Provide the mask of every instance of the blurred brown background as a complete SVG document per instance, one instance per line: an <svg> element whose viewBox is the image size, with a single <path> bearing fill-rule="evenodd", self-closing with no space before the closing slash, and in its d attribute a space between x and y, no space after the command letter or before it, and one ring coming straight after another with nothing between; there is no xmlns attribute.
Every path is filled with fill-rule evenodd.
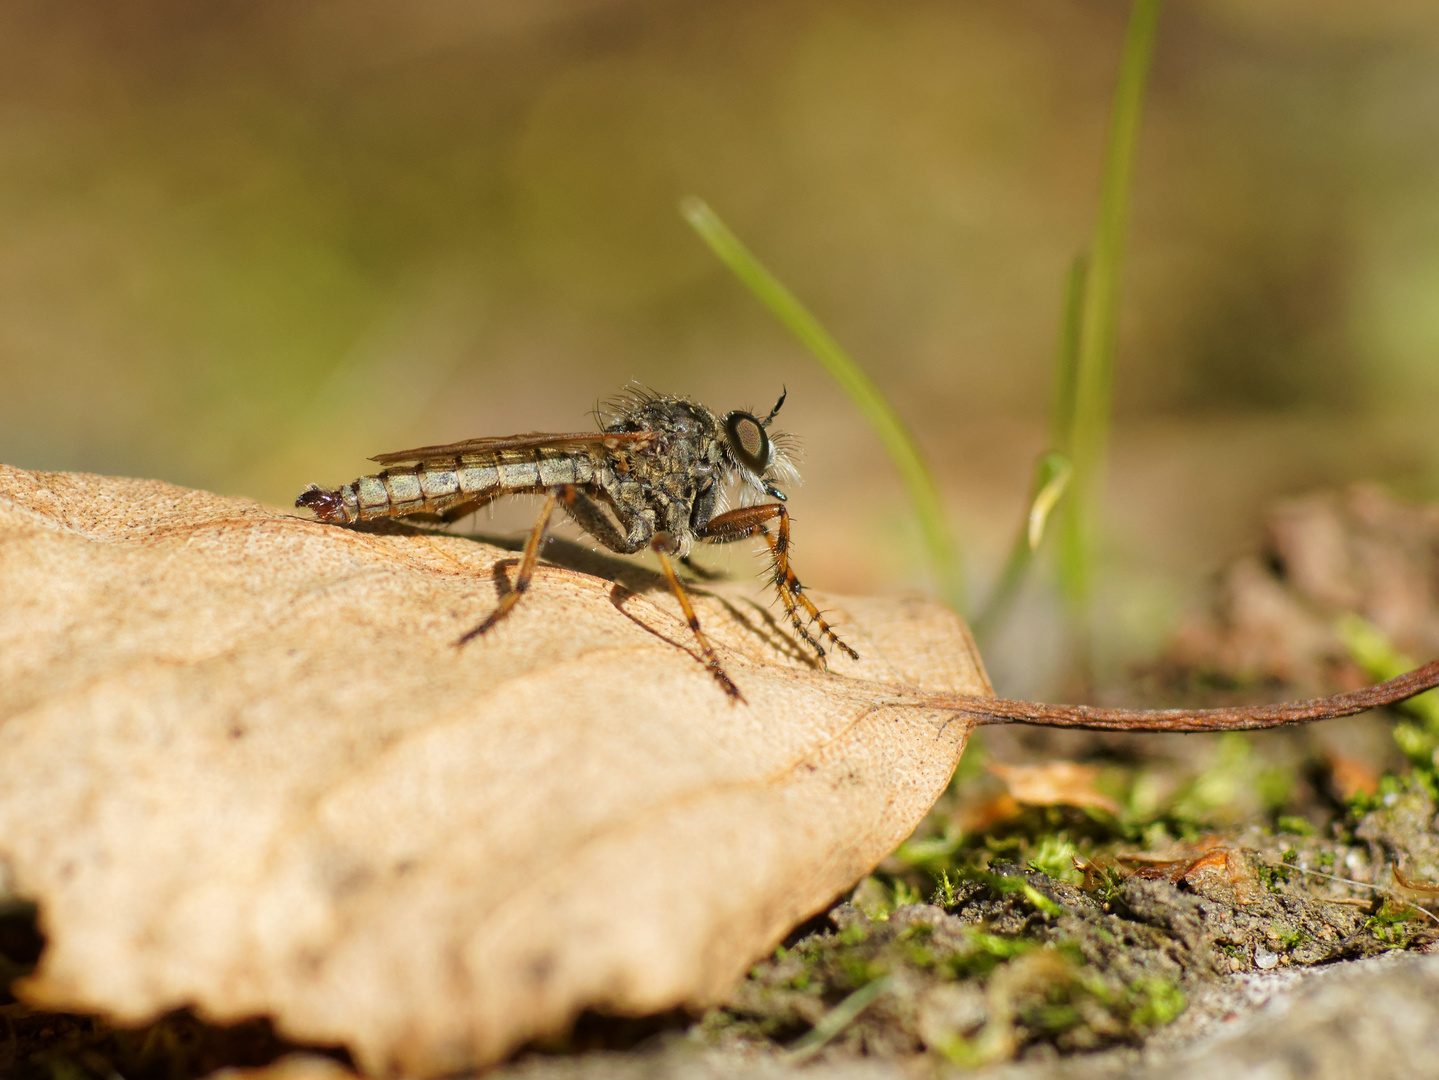
<svg viewBox="0 0 1439 1080"><path fill-rule="evenodd" d="M925 587L926 572L903 494L875 440L834 385L707 252L675 212L681 195L703 196L808 303L888 392L930 456L966 547L975 599L983 599L1022 510L1032 460L1042 447L1063 275L1092 228L1108 110L1128 6L1115 0L947 2L430 2L8 3L0 17L0 460L20 466L148 476L287 504L306 482L350 480L373 452L482 434L585 427L591 406L632 379L723 408L766 408L787 384L783 426L804 439L806 486L793 494L798 570L816 588L841 592ZM1126 658L1154 648L1221 559L1252 542L1263 507L1279 496L1371 477L1412 498L1439 490L1439 6L1430 1L1172 0L1164 10L1139 153L1123 305L1100 654ZM1063 666L1059 627L1041 581L989 655L1001 691L1044 694ZM531 510L503 508L481 529L521 530ZM749 572L743 553L707 558Z"/></svg>

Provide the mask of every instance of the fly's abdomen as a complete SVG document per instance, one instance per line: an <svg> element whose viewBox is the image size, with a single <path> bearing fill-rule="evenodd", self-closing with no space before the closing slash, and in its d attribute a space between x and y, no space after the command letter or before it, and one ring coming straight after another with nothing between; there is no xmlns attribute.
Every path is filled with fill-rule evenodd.
<svg viewBox="0 0 1439 1080"><path fill-rule="evenodd" d="M533 493L568 484L585 485L594 479L594 463L588 456L541 451L489 455L482 459L467 457L389 468L329 491L313 484L298 497L296 506L311 508L322 521L348 524L360 521L419 514L444 515L459 508L481 504L501 495Z"/></svg>

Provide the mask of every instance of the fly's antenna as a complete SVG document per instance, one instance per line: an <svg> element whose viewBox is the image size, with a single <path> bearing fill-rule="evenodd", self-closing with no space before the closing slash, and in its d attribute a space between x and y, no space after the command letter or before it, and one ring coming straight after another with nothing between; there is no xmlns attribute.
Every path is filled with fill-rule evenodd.
<svg viewBox="0 0 1439 1080"><path fill-rule="evenodd" d="M784 403L787 396L787 387L782 387L782 392L778 400L766 418L761 422L761 426L767 428L777 414Z"/></svg>

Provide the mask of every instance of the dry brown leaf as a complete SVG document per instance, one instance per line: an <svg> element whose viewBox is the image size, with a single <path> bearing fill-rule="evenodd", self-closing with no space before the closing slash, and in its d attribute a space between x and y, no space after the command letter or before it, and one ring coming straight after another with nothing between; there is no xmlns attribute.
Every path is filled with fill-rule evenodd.
<svg viewBox="0 0 1439 1080"><path fill-rule="evenodd" d="M1199 895L1229 905L1257 903L1265 892L1251 858L1252 853L1226 844L1217 837L1209 837L1192 844L1179 845L1187 851L1178 859L1143 856L1128 856L1123 861L1143 864L1133 872L1135 877L1186 884Z"/></svg>
<svg viewBox="0 0 1439 1080"><path fill-rule="evenodd" d="M1379 789L1382 774L1373 765L1353 755L1345 753L1337 748L1331 748L1323 751L1324 764L1327 768L1329 784L1340 799L1348 801L1358 796L1373 796Z"/></svg>
<svg viewBox="0 0 1439 1080"><path fill-rule="evenodd" d="M290 1054L267 1066L247 1068L227 1068L211 1073L205 1080L359 1080L356 1074L333 1059L307 1054Z"/></svg>
<svg viewBox="0 0 1439 1080"><path fill-rule="evenodd" d="M1411 505L1397 500L1370 484L1281 501L1266 514L1264 551L1240 557L1219 573L1211 611L1185 621L1161 669L1170 679L1217 676L1243 684L1274 680L1302 689L1361 685L1364 678L1334 627L1335 616L1355 612L1374 624L1400 651L1428 655L1439 652L1439 505Z"/></svg>
<svg viewBox="0 0 1439 1080"><path fill-rule="evenodd" d="M995 762L987 763L987 768L1005 783L1011 796L1017 803L1032 806L1054 806L1093 807L1118 816L1122 807L1096 787L1100 772L1098 768L1067 761L1050 761L1031 765L1007 765Z"/></svg>
<svg viewBox="0 0 1439 1080"><path fill-rule="evenodd" d="M251 502L149 482L0 470L0 879L39 903L48 948L23 992L29 1001L140 1022L187 1003L218 1022L266 1014L292 1039L348 1045L366 1069L434 1073L495 1060L528 1038L563 1028L582 1007L635 1014L713 1000L790 928L861 877L910 832L947 782L973 723L960 714L907 707L887 686L991 694L964 625L940 606L917 600L829 601L836 621L864 658L818 673L769 615L758 585L706 590L699 613L749 704L733 705L689 650L692 639L656 576L588 555L609 577L545 563L523 605L488 637L457 650L453 642L495 604L497 567L512 573L513 553L465 538L432 534L376 535L327 526Z"/></svg>

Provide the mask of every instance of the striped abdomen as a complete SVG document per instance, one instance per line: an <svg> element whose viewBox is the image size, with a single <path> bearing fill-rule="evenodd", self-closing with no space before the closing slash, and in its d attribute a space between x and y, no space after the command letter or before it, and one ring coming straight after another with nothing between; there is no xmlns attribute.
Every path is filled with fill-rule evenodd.
<svg viewBox="0 0 1439 1080"><path fill-rule="evenodd" d="M417 514L443 515L458 509L476 506L500 495L532 493L567 484L585 485L594 480L595 464L589 454L549 450L525 450L456 458L388 468L377 474L363 477L332 491L311 484L298 498L295 505L312 509L322 521L344 523Z"/></svg>

